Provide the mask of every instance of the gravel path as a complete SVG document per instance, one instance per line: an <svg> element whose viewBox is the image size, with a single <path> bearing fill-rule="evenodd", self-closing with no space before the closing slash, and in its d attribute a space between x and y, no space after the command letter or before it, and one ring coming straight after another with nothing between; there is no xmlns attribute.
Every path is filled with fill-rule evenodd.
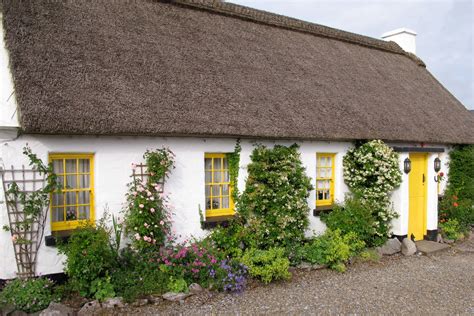
<svg viewBox="0 0 474 316"><path fill-rule="evenodd" d="M474 233L470 239L447 250L429 257L421 256L404 257L400 256L384 257L380 263L356 263L350 266L346 273L339 273L327 270L319 270L307 272L295 271L292 281L272 284L267 286L255 285L242 294L232 295L226 294L206 293L188 298L184 304L166 302L157 306L148 306L132 311L144 315L161 314L182 314L186 315L207 314L352 314L445 314L467 314L474 315Z"/></svg>

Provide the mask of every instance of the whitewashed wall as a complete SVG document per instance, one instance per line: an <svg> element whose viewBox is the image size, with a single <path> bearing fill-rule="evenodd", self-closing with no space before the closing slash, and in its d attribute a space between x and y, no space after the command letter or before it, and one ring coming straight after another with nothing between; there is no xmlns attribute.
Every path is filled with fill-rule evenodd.
<svg viewBox="0 0 474 316"><path fill-rule="evenodd" d="M15 140L4 142L0 147L0 154L4 167L27 165L28 162L21 153L23 148L27 143L40 158L46 161L49 153L57 152L66 153L81 152L94 153L95 173L95 209L96 219L101 217L106 206L115 214L121 211L125 200L126 184L130 182L131 164L142 161L142 156L145 150L167 146L176 154L176 166L166 184L165 189L170 196L170 203L174 208L174 230L184 238L189 236L202 237L207 233L200 228L199 205L203 209L205 204L204 181L204 153L233 152L236 139L134 137L22 136ZM342 158L351 143L315 142L299 142L301 149L301 157L314 186L316 170L316 152L336 153L336 174L335 199L341 202L348 190L342 179ZM0 278L4 279L14 277L15 265L9 232L0 231ZM57 254L56 248L43 246L40 251L37 271L42 274L61 272L63 258ZM244 191L248 165L255 141L243 139L239 177L239 190ZM308 234L324 232L325 225L311 213L315 205L315 194L313 190L308 200L311 210L308 215L311 223ZM0 227L8 223L5 205L0 203ZM265 141L260 143L270 146L277 144L292 145L292 141L282 142ZM50 223L48 219L45 234L50 234ZM4 197L0 195L0 199L4 202Z"/></svg>

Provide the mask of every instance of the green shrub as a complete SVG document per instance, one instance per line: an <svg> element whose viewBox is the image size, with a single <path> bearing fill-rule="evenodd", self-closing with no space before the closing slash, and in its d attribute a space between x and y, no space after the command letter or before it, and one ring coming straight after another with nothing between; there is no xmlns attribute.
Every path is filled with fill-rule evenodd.
<svg viewBox="0 0 474 316"><path fill-rule="evenodd" d="M272 149L259 145L252 151L251 162L248 166L248 176L245 189L239 202L239 212L250 223L249 228L255 245L259 248L266 249L277 246L284 246L304 239L304 233L309 223L309 207L306 200L312 188L310 179L306 174L300 158L297 144L288 147L277 145Z"/></svg>
<svg viewBox="0 0 474 316"><path fill-rule="evenodd" d="M366 262L379 262L381 257L379 253L373 249L366 249L359 254L358 258L363 261Z"/></svg>
<svg viewBox="0 0 474 316"><path fill-rule="evenodd" d="M72 286L76 290L84 297L94 297L96 287L91 287L94 281L105 278L116 264L117 260L115 253L110 246L109 239L109 233L104 227L100 226L95 227L87 226L78 229L73 232L68 242L59 246L59 251L67 257L65 263L65 272L68 276Z"/></svg>
<svg viewBox="0 0 474 316"><path fill-rule="evenodd" d="M91 284L91 293L94 293L94 298L100 301L101 302L108 298L111 298L115 296L115 292L113 284L111 283L111 279L108 275L107 277L94 280Z"/></svg>
<svg viewBox="0 0 474 316"><path fill-rule="evenodd" d="M351 232L355 233L365 242L367 246L372 247L378 246L384 244L387 239L387 234L377 234L376 222L371 205L371 202L354 197L347 197L343 204L336 205L332 212L322 215L321 218L325 223L329 229L334 230L339 229L344 234Z"/></svg>
<svg viewBox="0 0 474 316"><path fill-rule="evenodd" d="M175 278L172 276L171 276L167 286L169 291L176 293L181 293L179 292L187 293L188 291L188 285L186 281L182 278Z"/></svg>
<svg viewBox="0 0 474 316"><path fill-rule="evenodd" d="M356 234L351 232L345 235L342 235L340 230L332 230L328 229L324 234L315 238L304 247L305 259L308 262L312 264L317 264L326 265L331 268L341 272L345 271L345 267L344 263L349 260L349 258L357 253L364 248L365 243L359 239Z"/></svg>
<svg viewBox="0 0 474 316"><path fill-rule="evenodd" d="M282 279L286 280L292 276L288 270L290 264L289 259L285 257L285 250L282 248L271 248L268 250L263 250L252 248L245 251L244 255L242 256L241 261L248 269L250 276L260 279L265 283L269 283L274 280Z"/></svg>
<svg viewBox="0 0 474 316"><path fill-rule="evenodd" d="M446 195L442 200L439 205L439 220L441 224L449 220L456 220L460 227L461 231L469 231L470 226L474 224L474 201L467 199L461 200L455 195Z"/></svg>
<svg viewBox="0 0 474 316"><path fill-rule="evenodd" d="M29 313L33 313L47 308L50 303L53 299L52 287L53 283L48 279L44 278L39 278L35 279L23 280L16 279L7 283L2 292L0 292L0 306L10 305L19 310Z"/></svg>
<svg viewBox="0 0 474 316"><path fill-rule="evenodd" d="M443 235L444 235L444 237L452 240L456 240L463 236L462 230L458 220L454 219L450 219L445 222L440 223L440 227Z"/></svg>
<svg viewBox="0 0 474 316"><path fill-rule="evenodd" d="M464 145L460 146L456 146L449 154L450 158L448 175L447 194L450 196L455 195L461 200L469 200L474 201L474 145Z"/></svg>
<svg viewBox="0 0 474 316"><path fill-rule="evenodd" d="M123 297L126 302L132 302L138 298L153 294L159 295L166 292L169 280L169 276L161 271L158 263L153 260L148 256L132 251L129 247L122 250L118 266L112 271L111 280L117 296Z"/></svg>
<svg viewBox="0 0 474 316"><path fill-rule="evenodd" d="M247 235L247 231L246 229L239 220L232 220L227 227L223 227L219 226L213 229L209 236L205 238L217 248L217 254L221 260L227 257L236 258L241 257L242 253L242 248L241 246L245 241Z"/></svg>

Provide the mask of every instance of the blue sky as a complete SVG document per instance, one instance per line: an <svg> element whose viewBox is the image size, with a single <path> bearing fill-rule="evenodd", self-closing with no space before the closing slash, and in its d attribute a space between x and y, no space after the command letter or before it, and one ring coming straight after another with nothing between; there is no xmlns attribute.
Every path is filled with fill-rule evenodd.
<svg viewBox="0 0 474 316"><path fill-rule="evenodd" d="M231 2L296 18L356 33L378 38L385 32L402 27L406 27L417 32L417 54L427 65L428 70L456 97L469 109L474 109L474 66L473 43L474 24L473 1L468 0L321 0L228 0Z"/></svg>

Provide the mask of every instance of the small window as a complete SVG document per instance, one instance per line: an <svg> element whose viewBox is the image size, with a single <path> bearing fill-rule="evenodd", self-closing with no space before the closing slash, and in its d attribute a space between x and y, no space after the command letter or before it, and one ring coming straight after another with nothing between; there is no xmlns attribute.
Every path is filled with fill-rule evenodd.
<svg viewBox="0 0 474 316"><path fill-rule="evenodd" d="M228 160L225 154L205 154L204 168L205 170L205 189L206 217L226 216L234 214L234 206L231 194L232 190L230 182Z"/></svg>
<svg viewBox="0 0 474 316"><path fill-rule="evenodd" d="M52 231L60 231L74 229L82 222L89 221L94 222L94 203L93 199L94 187L93 182L94 178L93 163L93 154L51 154L49 159L53 166L53 170L56 175L61 186L61 191L53 193L51 197L51 209Z"/></svg>
<svg viewBox="0 0 474 316"><path fill-rule="evenodd" d="M335 154L321 153L317 153L316 176L316 206L325 206L332 205L334 201L334 166Z"/></svg>

